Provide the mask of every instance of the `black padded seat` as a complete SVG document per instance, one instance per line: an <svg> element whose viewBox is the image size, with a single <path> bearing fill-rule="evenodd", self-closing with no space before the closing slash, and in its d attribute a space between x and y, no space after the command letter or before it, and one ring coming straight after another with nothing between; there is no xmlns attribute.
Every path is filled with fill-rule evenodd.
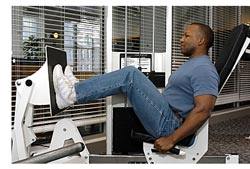
<svg viewBox="0 0 250 169"><path fill-rule="evenodd" d="M220 77L220 80L219 91L223 85L226 81L227 77L229 76L236 61L244 43L247 37L250 37L250 31L249 26L243 24L236 26L231 32L229 37L225 42L224 47L221 51L219 57L216 61L215 66L218 72ZM247 56L247 54L245 54L245 58L248 59Z"/></svg>
<svg viewBox="0 0 250 169"><path fill-rule="evenodd" d="M246 53L245 53L242 58L243 61L250 61L250 54Z"/></svg>

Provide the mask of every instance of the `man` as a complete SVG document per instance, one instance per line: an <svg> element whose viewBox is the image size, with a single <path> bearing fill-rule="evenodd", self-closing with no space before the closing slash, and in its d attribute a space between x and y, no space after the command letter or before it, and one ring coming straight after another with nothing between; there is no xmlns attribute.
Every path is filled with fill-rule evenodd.
<svg viewBox="0 0 250 169"><path fill-rule="evenodd" d="M154 85L150 82L146 76L137 69L130 66L113 72L98 76L79 82L74 76L69 66L66 66L64 74L61 65L56 65L53 72L53 79L56 96L56 101L59 108L63 108L71 105L77 102L81 103L121 93L126 93L136 114L145 128L152 136L156 138L154 145L157 150L161 152L165 152L171 149L182 139L196 132L209 117L213 109L218 93L219 77L215 68L208 56L208 49L213 45L213 32L209 26L198 23L193 23L187 26L183 36L180 41L181 45L181 53L191 58L170 76L169 83L161 94Z"/></svg>

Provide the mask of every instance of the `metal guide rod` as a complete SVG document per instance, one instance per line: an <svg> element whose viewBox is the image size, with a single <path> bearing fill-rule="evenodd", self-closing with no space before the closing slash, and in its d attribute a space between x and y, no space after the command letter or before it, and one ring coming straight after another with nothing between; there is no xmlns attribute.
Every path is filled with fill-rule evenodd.
<svg viewBox="0 0 250 169"><path fill-rule="evenodd" d="M13 164L22 163L46 163L54 161L73 154L78 153L84 150L85 147L83 143L74 143L76 144L69 145L55 150L38 155L33 157L18 161L13 163Z"/></svg>

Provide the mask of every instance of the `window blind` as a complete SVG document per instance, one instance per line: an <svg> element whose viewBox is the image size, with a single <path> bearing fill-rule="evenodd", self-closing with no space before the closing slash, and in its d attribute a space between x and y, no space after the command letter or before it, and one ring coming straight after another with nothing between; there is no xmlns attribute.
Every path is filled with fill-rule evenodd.
<svg viewBox="0 0 250 169"><path fill-rule="evenodd" d="M239 80L240 78L239 88L239 92L240 96L239 97L240 101L245 101L250 99L250 75L250 61L245 61L241 60L240 63L240 73ZM240 21L241 23L250 25L250 6L241 6L240 9ZM249 44L248 49L250 49L250 45Z"/></svg>
<svg viewBox="0 0 250 169"><path fill-rule="evenodd" d="M13 124L15 107L16 95L15 80L23 78L28 76L35 72L42 66L45 60L45 45L48 45L65 50L67 53L67 62L72 68L74 73L79 80L83 80L104 73L106 66L106 52L104 47L105 37L105 8L101 6L17 6L13 6L12 9L12 126ZM84 104L77 104L60 114L52 117L49 112L49 105L35 106L33 118L33 127L35 132L43 132L52 131L55 123L62 118L71 118L79 126L88 125L91 131L91 126L97 127L96 125L102 126L105 121L106 113L106 101L104 98ZM99 128L98 130L104 130Z"/></svg>
<svg viewBox="0 0 250 169"><path fill-rule="evenodd" d="M112 12L113 10L112 17L113 23L112 41L113 45L112 46L112 51L115 52L151 52L149 53L156 52L165 52L166 50L166 6L154 6L156 7L148 6L114 6Z"/></svg>
<svg viewBox="0 0 250 169"><path fill-rule="evenodd" d="M238 15L238 11L237 7L231 6L217 6L213 7L210 8L212 8L213 28L215 35L214 39L213 54L212 54L215 61L216 63L216 59L220 57L220 52L224 46L224 41L228 38L231 31L237 24ZM237 102L239 101L238 80L238 75L239 77L238 66L231 75L228 80L226 84L222 90L217 100L217 105L220 104L224 104L228 103Z"/></svg>

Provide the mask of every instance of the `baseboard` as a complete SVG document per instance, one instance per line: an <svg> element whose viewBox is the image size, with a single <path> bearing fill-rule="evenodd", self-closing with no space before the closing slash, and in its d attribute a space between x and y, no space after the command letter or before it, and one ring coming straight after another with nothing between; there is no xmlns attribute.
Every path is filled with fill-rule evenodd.
<svg viewBox="0 0 250 169"><path fill-rule="evenodd" d="M245 107L241 107L229 109L217 111L213 112L210 118L209 123L210 125L215 124L219 122L231 119L233 119L245 116L250 116L250 106L243 106Z"/></svg>

